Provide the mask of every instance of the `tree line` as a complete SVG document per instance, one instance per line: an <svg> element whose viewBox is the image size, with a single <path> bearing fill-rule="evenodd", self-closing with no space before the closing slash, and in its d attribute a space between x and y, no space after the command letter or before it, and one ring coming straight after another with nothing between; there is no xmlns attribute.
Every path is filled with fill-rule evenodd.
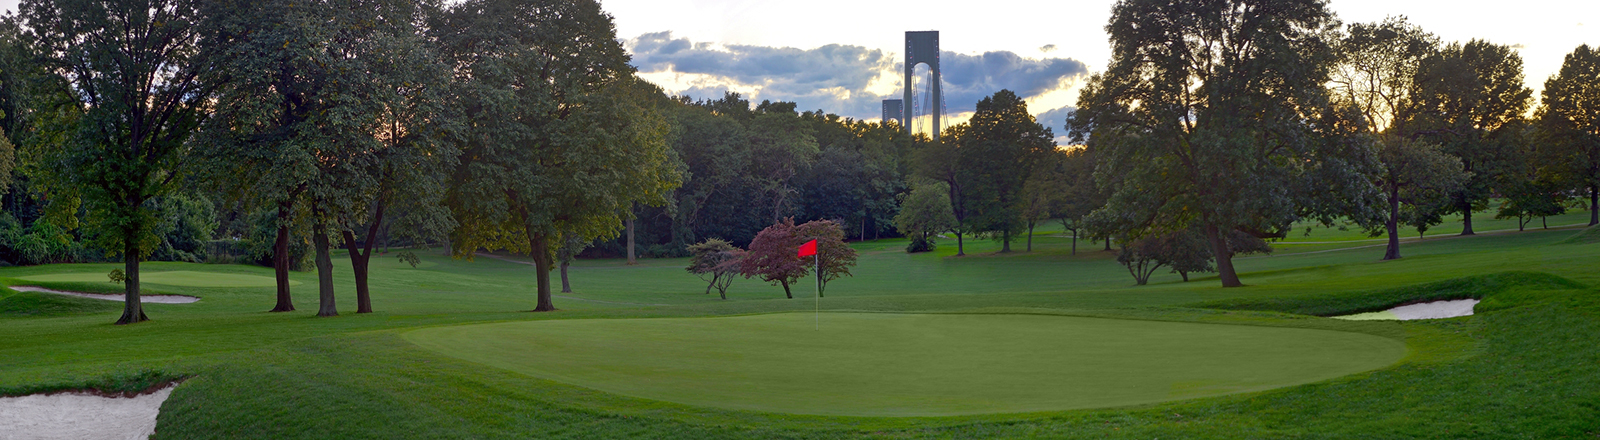
<svg viewBox="0 0 1600 440"><path fill-rule="evenodd" d="M13 263L123 260L127 303L120 323L140 322L138 263L144 258L200 260L214 236L241 240L251 259L275 267L278 311L294 310L287 272L312 266L318 273L319 315L335 316L331 254L342 247L355 273L358 313L373 310L365 278L378 247L441 244L453 256L468 258L487 250L529 254L537 269L537 311L553 310L550 273L558 269L567 291L566 267L576 256L692 256L690 270L725 292L731 272L786 286L806 273L786 261L762 265L750 256L789 253L795 237L912 237L907 251L930 251L941 234L953 235L959 256L969 238L996 238L1007 253L1043 222L1058 221L1072 236L1122 244L1119 257L1141 285L1160 266L1182 274L1216 271L1224 286L1241 285L1231 260L1235 254L1270 251L1264 240L1285 237L1298 222L1349 223L1390 239L1385 259L1399 258L1399 226L1423 230L1459 213L1470 235L1472 214L1498 203L1497 216L1528 222L1563 212L1587 194L1592 224L1600 221L1600 56L1585 45L1569 55L1530 118L1533 94L1523 84L1520 58L1508 47L1478 40L1446 44L1400 17L1345 26L1319 1L1119 1L1106 28L1114 50L1108 69L1088 79L1064 128L1075 147L1056 147L1054 131L1030 116L1025 100L1004 89L982 99L970 121L947 128L936 141L887 122L860 121L779 102L752 103L734 92L708 101L671 96L638 78L607 14L594 1L472 0L454 4L384 0L115 0L103 2L28 0L0 22L0 158L7 191L0 226L0 256ZM843 256L822 278L849 275ZM831 232L793 232L815 222Z"/></svg>

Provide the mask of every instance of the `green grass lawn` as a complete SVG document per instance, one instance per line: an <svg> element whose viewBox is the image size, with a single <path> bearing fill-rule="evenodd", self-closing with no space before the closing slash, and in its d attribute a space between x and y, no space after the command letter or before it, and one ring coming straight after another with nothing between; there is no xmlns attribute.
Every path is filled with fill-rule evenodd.
<svg viewBox="0 0 1600 440"><path fill-rule="evenodd" d="M271 278L270 268L149 262L146 271L202 274L172 285L150 281L146 292L199 296L199 304L146 304L152 322L114 327L120 304L0 289L0 395L90 387L110 391L139 390L169 379L186 379L163 407L156 438L1228 438L1593 438L1600 433L1600 293L1600 244L1565 244L1578 230L1533 231L1406 243L1403 260L1379 262L1383 250L1359 242L1236 260L1247 288L1224 289L1207 276L1185 284L1163 270L1141 287L1099 247L1081 244L1075 256L1058 230L1036 232L1035 251L998 255L994 241L968 240L968 257L954 258L954 243L942 240L937 253L903 254L904 239L855 243L862 256L855 277L833 281L821 303L825 318L937 319L920 333L867 319L845 324L851 330L820 340L800 313L813 307L806 282L796 287L797 300L784 299L781 288L741 278L724 301L704 293L704 284L682 270L685 260L580 261L571 268L575 292L556 297L557 313L532 313L534 277L529 265L493 259L454 260L426 251L417 269L384 254L373 259L372 286L376 313L317 319L313 273L293 273L298 312L270 313L274 290L216 280ZM1403 342L1404 358L1323 374L1255 378L1260 386L1219 390L1205 380L1224 381L1198 359L1185 360L1161 390L1118 402L1106 395L1057 389L1129 360L1105 354L1099 367L1073 362L1068 344L1137 340L1153 346L1199 336L1184 348L1217 352L1225 346L1287 346L1255 343L1293 333ZM908 361L896 371L935 375L990 369L986 380L1018 379L986 391L977 383L929 385L907 377L873 386L1015 395L1006 386L1036 400L975 409L975 396L961 409L886 411L892 388L843 387L846 394L783 397L812 410L742 404L724 388L694 386L745 368L686 352L736 349L757 366L789 361L760 355L825 342L860 344L854 351L828 351L814 362ZM104 275L119 263L0 268L0 283L102 292L119 291ZM1378 310L1407 301L1481 298L1477 316L1425 322L1343 321L1316 317ZM1036 353L1034 380L983 363L1009 344ZM790 377L820 382L825 369L801 362L749 375L783 386ZM1118 327L1073 339L1014 317L1051 322L1099 322ZM336 288L345 313L355 306L347 259L336 259ZM455 332L458 339L444 345L495 359L437 351L411 342ZM563 359L546 356L561 341L577 341ZM846 405L881 409L856 412L814 408ZM963 332L953 320L988 320ZM653 367L672 380L642 380ZM845 373L860 381L873 375L856 367ZM1236 332L1206 338L1194 328ZM913 335L952 337L946 345ZM685 327L675 332L654 331L651 325ZM892 414L955 414L967 415L898 417ZM609 362L576 362L582 355ZM661 388L655 396L636 384Z"/></svg>
<svg viewBox="0 0 1600 440"><path fill-rule="evenodd" d="M1269 389L1333 378L1390 365L1407 353L1402 341L1367 334L1311 329L1015 314L830 313L786 313L710 318L629 319L531 321L428 328L404 334L405 339L428 349L465 360L614 393L665 401L722 408L806 414L869 416L921 416L1028 412L1127 405Z"/></svg>

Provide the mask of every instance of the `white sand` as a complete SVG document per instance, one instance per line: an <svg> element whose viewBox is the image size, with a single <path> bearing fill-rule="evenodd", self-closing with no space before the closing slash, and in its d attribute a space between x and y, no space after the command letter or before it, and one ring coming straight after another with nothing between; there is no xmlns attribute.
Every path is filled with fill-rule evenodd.
<svg viewBox="0 0 1600 440"><path fill-rule="evenodd" d="M1480 301L1475 299L1440 301L1407 305L1393 308L1384 311L1332 317L1336 319L1357 320L1411 320L1448 318L1473 315L1474 306Z"/></svg>
<svg viewBox="0 0 1600 440"><path fill-rule="evenodd" d="M110 301L125 301L124 295L118 294L99 294L79 292L62 291L31 286L9 286L13 290L20 291L39 292ZM180 304L197 302L199 298L190 296L178 295L140 295L140 303Z"/></svg>
<svg viewBox="0 0 1600 440"><path fill-rule="evenodd" d="M104 439L109 440L137 439L143 440L154 434L160 406L169 396L176 384L173 384L152 393L129 398L104 397L83 393L62 393L0 398L0 440Z"/></svg>

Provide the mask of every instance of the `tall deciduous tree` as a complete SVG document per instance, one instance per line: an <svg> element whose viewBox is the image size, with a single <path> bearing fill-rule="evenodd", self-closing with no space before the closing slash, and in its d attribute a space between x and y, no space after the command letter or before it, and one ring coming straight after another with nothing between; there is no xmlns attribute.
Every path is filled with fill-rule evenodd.
<svg viewBox="0 0 1600 440"><path fill-rule="evenodd" d="M956 138L958 161L956 179L962 182L965 192L961 202L969 215L962 220L969 230L999 237L1002 242L1002 253L1009 252L1013 235L1029 226L1022 215L1026 204L1024 184L1033 170L1055 147L1051 130L1037 123L1029 113L1025 102L1010 90L1001 90L980 101L964 135Z"/></svg>
<svg viewBox="0 0 1600 440"><path fill-rule="evenodd" d="M1458 189L1467 176L1463 171L1461 161L1456 157L1443 153L1438 146L1428 142L1395 137L1386 137L1379 141L1378 155L1383 167L1375 180L1385 196L1387 214L1382 225L1389 239L1383 260L1400 259L1399 236L1399 225L1406 221L1403 205L1414 211L1445 205L1450 194ZM1423 224L1422 229L1437 223L1439 216L1432 216L1412 220L1412 225Z"/></svg>
<svg viewBox="0 0 1600 440"><path fill-rule="evenodd" d="M1330 121L1326 86L1335 56L1326 37L1337 22L1321 0L1123 0L1114 5L1108 30L1114 51L1107 72L1093 77L1080 94L1078 108L1068 121L1075 142L1088 142L1098 153L1097 177L1103 185L1117 181L1102 215L1108 222L1133 231L1175 231L1196 224L1203 228L1216 257L1222 286L1241 286L1226 239L1234 229L1261 235L1281 235L1294 220L1314 216L1326 221L1350 208L1339 200L1364 200L1376 192L1361 173L1360 164L1371 158L1368 151L1340 142L1346 132Z"/></svg>
<svg viewBox="0 0 1600 440"><path fill-rule="evenodd" d="M456 255L469 257L481 248L530 253L536 265L538 300L534 311L553 311L549 273L554 267L552 255L564 235L571 232L586 240L614 237L622 227L622 214L636 202L659 206L680 180L676 160L667 144L668 127L657 103L666 99L659 89L636 78L608 15L593 0L471 0L455 5L433 25L449 62L455 67L457 107L460 113L462 155L446 200L460 225L450 237Z"/></svg>
<svg viewBox="0 0 1600 440"><path fill-rule="evenodd" d="M1473 235L1472 212L1486 208L1493 191L1493 185L1514 155L1515 149L1510 139L1517 124L1530 105L1532 91L1523 84L1522 60L1510 47L1473 39L1465 44L1451 44L1423 60L1414 75L1410 103L1403 109L1399 124L1406 136L1430 140L1440 145L1445 152L1459 158L1469 176L1460 189L1452 194L1451 210L1463 216L1463 235Z"/></svg>
<svg viewBox="0 0 1600 440"><path fill-rule="evenodd" d="M91 225L99 230L98 239L105 248L119 250L125 262L125 308L117 324L137 323L148 319L141 306L139 261L150 253L157 238L150 232L156 221L146 201L172 192L187 172L190 155L185 143L207 112L213 88L200 78L204 67L200 27L200 2L185 0L113 0L93 2L66 0L24 0L19 9L32 39L52 71L68 79L75 103L83 114L71 136L56 156L59 161L52 169L87 202Z"/></svg>
<svg viewBox="0 0 1600 440"><path fill-rule="evenodd" d="M1383 192L1387 212L1383 221L1371 223L1372 233L1387 233L1388 243L1383 260L1400 259L1399 225L1403 222L1402 203L1411 211L1444 205L1438 197L1457 191L1464 176L1459 160L1440 151L1436 144L1408 139L1405 127L1396 126L1413 97L1417 84L1414 80L1425 59L1438 53L1438 38L1399 17L1391 17L1382 22L1352 24L1337 45L1339 61L1333 70L1332 90L1336 101L1359 113L1364 131L1373 141L1380 167L1372 178Z"/></svg>
<svg viewBox="0 0 1600 440"><path fill-rule="evenodd" d="M1575 187L1588 191L1590 217L1589 226L1600 224L1600 51L1587 45L1581 45L1565 57L1561 70L1546 81L1542 94L1543 100L1536 116L1543 139L1552 147L1561 175Z"/></svg>

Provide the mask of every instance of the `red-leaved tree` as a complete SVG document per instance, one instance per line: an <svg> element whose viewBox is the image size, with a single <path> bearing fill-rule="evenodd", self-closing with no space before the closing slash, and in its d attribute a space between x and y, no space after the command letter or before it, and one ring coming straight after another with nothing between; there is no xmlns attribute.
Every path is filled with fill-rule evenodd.
<svg viewBox="0 0 1600 440"><path fill-rule="evenodd" d="M786 219L762 230L752 241L740 266L740 273L746 278L760 277L764 281L783 286L787 298L793 298L789 285L809 273L808 263L797 257L798 247L804 242L796 234L797 230L792 218Z"/></svg>
<svg viewBox="0 0 1600 440"><path fill-rule="evenodd" d="M844 232L839 224L830 220L816 220L797 226L794 233L797 243L804 243L813 239L817 240L817 263L820 267L819 286L819 297L826 286L827 282L846 276L851 276L850 267L856 265L857 252L844 242ZM808 258L802 260L802 265L809 265L814 263Z"/></svg>

